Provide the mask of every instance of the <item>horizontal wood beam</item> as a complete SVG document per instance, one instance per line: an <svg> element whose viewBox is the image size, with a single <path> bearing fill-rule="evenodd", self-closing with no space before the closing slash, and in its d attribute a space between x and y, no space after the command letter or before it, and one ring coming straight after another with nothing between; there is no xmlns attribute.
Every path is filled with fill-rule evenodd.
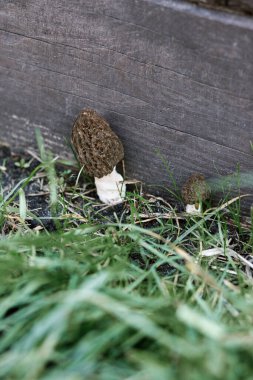
<svg viewBox="0 0 253 380"><path fill-rule="evenodd" d="M35 1L5 0L0 13L0 139L10 141L15 148L35 145L33 132L36 125L42 129L48 146L56 153L70 155L71 151L68 145L72 123L81 108L92 107L105 116L124 143L127 176L138 178L151 185L170 186L169 176L160 154L171 167L179 187L191 172L200 171L208 177L225 176L236 171L239 165L241 171L253 173L253 160L250 142L253 138L253 19L199 8L193 5L179 1L161 0L86 0L82 3L78 0ZM245 202L245 210L249 211L253 198Z"/></svg>

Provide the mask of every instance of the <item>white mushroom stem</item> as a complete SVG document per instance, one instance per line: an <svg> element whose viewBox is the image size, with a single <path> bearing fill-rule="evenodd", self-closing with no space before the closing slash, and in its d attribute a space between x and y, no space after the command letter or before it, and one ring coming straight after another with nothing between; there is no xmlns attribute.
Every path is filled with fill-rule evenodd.
<svg viewBox="0 0 253 380"><path fill-rule="evenodd" d="M101 178L99 178L95 177L95 183L97 191L98 196L101 201L106 204L113 205L120 203L124 200L126 191L126 186L124 183L123 177L116 171L116 167L114 167L113 171L109 174Z"/></svg>
<svg viewBox="0 0 253 380"><path fill-rule="evenodd" d="M201 213L201 205L200 202L197 209L195 205L196 204L187 204L186 207L186 213L193 214L197 214Z"/></svg>

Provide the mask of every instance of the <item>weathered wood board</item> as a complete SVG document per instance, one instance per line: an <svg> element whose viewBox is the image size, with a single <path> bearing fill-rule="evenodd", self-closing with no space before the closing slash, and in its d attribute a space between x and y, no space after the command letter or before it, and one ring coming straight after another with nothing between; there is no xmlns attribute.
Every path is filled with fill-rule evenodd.
<svg viewBox="0 0 253 380"><path fill-rule="evenodd" d="M181 1L160 0L0 0L0 139L10 142L14 149L35 146L34 129L37 125L41 128L47 144L54 152L63 156L72 154L68 144L73 121L82 107L91 107L104 115L124 143L126 173L128 177L141 179L148 184L170 186L170 177L160 155L167 161L179 185L193 172L199 171L209 177L219 177L235 172L239 163L241 171L253 173L253 157L250 142L253 138L253 18L228 14L205 9ZM248 211L253 198L244 202Z"/></svg>

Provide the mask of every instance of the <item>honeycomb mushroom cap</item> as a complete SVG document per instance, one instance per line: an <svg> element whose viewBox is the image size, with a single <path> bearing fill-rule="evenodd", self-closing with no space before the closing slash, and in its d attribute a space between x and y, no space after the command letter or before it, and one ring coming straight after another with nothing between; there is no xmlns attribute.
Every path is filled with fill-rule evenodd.
<svg viewBox="0 0 253 380"><path fill-rule="evenodd" d="M194 175L193 173L185 183L182 188L181 194L183 199L186 204L194 204L200 201L203 201L209 198L210 194L210 189L208 185L205 180L204 176L200 174L196 173Z"/></svg>
<svg viewBox="0 0 253 380"><path fill-rule="evenodd" d="M106 121L92 109L83 109L80 113L74 123L72 131L72 142L78 158L85 171L90 175L100 178L109 174L113 171L113 169L124 157L124 151L123 146L117 135L112 130Z"/></svg>

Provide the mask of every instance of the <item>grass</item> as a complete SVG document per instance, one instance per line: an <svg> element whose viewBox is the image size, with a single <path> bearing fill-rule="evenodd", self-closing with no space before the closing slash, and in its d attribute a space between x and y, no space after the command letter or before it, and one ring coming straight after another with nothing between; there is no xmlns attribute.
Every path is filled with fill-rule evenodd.
<svg viewBox="0 0 253 380"><path fill-rule="evenodd" d="M43 143L39 136L40 162L26 179L1 199L0 277L0 375L0 379L55 380L61 379L74 380L152 380L253 379L252 363L253 355L252 243L253 233L251 224L238 219L238 198L228 200L217 207L208 210L201 216L189 217L177 211L167 202L161 198L143 195L136 189L128 193L127 200L121 208L106 208L91 196L89 188L83 190L78 184L69 187L62 173L56 174L55 159L43 149ZM25 190L28 184L39 176L45 178L49 195L55 227L51 232L45 225L44 217L38 218L30 208ZM37 227L31 227L30 221L37 217Z"/></svg>

